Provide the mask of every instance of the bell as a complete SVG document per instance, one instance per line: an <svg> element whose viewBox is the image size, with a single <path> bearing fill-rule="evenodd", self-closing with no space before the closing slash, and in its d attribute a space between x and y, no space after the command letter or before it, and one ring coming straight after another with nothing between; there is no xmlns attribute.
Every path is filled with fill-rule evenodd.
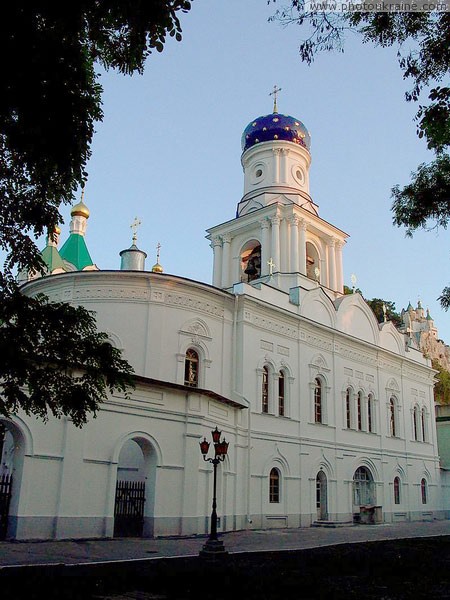
<svg viewBox="0 0 450 600"><path fill-rule="evenodd" d="M249 260L247 264L247 266L244 272L248 275L249 279L255 275L257 274L257 270L254 264L254 262L253 260Z"/></svg>

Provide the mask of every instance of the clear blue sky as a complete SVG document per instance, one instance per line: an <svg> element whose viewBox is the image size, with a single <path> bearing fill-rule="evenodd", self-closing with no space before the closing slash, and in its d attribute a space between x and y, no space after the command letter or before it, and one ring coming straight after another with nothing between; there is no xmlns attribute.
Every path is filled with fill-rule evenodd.
<svg viewBox="0 0 450 600"><path fill-rule="evenodd" d="M271 112L272 105L269 93L275 83L282 88L278 104L279 111L301 119L312 135L311 196L319 206L320 216L350 234L344 253L345 282L349 285L352 272L366 298L379 297L394 301L398 310L421 297L424 307L429 307L443 340L450 341L450 318L435 301L448 281L448 235L445 230L417 233L412 240L405 238L405 231L392 226L390 190L395 183L405 184L418 164L432 158L424 143L416 137L413 118L418 106L406 103L403 95L410 85L403 81L394 50L361 45L358 37L350 34L343 53L320 54L311 68L301 62L297 51L302 30L295 26L284 28L266 20L274 9L263 0L194 0L191 12L182 16L183 42L170 40L162 54L155 53L148 59L144 76L127 77L112 73L101 75L104 92L104 121L97 126L85 198L91 211L86 240L95 264L104 269L120 268L119 251L131 245L130 225L136 215L143 221L138 234L138 245L148 253L147 269L155 263L155 245L162 242L161 259L165 272L211 283L213 253L204 237L206 228L233 218L243 189L240 140L244 127L257 116ZM67 236L70 209L65 207L62 240Z"/></svg>

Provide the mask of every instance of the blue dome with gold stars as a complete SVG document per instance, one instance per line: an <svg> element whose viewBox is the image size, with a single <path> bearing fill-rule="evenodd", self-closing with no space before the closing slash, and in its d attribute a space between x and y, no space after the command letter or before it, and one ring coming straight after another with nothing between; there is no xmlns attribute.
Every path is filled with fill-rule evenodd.
<svg viewBox="0 0 450 600"><path fill-rule="evenodd" d="M268 115L259 117L252 121L245 129L242 136L242 152L259 143L277 140L284 141L288 141L304 147L309 151L311 142L310 134L303 123L294 117L275 112Z"/></svg>

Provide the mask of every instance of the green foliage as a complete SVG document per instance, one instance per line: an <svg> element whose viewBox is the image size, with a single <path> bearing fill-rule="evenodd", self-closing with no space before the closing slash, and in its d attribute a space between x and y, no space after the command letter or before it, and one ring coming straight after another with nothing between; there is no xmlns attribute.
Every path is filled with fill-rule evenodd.
<svg viewBox="0 0 450 600"><path fill-rule="evenodd" d="M177 12L190 10L190 2L183 0L149 0L94 2L83 0L67 3L29 2L19 1L5 5L0 22L0 55L2 59L2 92L0 96L0 246L7 254L5 268L8 273L15 265L19 269L39 266L38 251L29 236L40 236L60 222L59 206L74 200L74 192L86 179L86 167L96 122L102 120L101 97L102 90L95 64L127 74L143 71L145 59L153 50L162 51L167 35L180 39L181 30Z"/></svg>
<svg viewBox="0 0 450 600"><path fill-rule="evenodd" d="M398 51L399 64L405 79L412 82L412 87L406 94L406 101L420 101L423 94L427 94L427 104L420 104L416 117L418 137L426 139L428 148L436 152L436 159L428 165L422 164L412 176L412 182L402 189L397 185L392 188L394 220L395 225L407 227L407 236L419 227L424 227L431 221L435 221L435 226L446 226L450 217L450 184L448 147L450 143L450 87L436 85L450 75L450 12L361 12L339 13L306 11L304 0L287 0L287 5L277 10L271 19L286 25L293 23L303 27L304 37L299 48L301 59L311 65L317 52L334 50L343 51L345 36L349 30L358 33L364 42L383 47L395 46ZM439 299L446 310L450 305L450 288L445 288ZM268 4L277 3L277 0L267 0Z"/></svg>
<svg viewBox="0 0 450 600"><path fill-rule="evenodd" d="M398 328L402 323L401 317L396 311L395 304L394 302L381 299L377 298L371 299L366 301L374 313L379 323L384 322L384 308L386 311L386 319L390 321Z"/></svg>
<svg viewBox="0 0 450 600"><path fill-rule="evenodd" d="M434 388L434 398L436 403L443 404L450 404L450 374L447 370L440 366L437 360L433 359L432 364L433 368L437 370L438 372L436 376L437 381Z"/></svg>
<svg viewBox="0 0 450 600"><path fill-rule="evenodd" d="M412 175L412 182L402 189L397 186L392 189L394 200L393 206L394 216L394 223L399 226L407 226L407 235L412 235L413 231L419 228L426 228L430 220L435 221L435 227L440 226L446 228L450 217L450 157L446 155L440 155L429 165L424 164L420 165L416 173Z"/></svg>
<svg viewBox="0 0 450 600"><path fill-rule="evenodd" d="M0 414L5 416L17 412L20 407L29 415L33 414L47 420L49 413L57 417L68 415L78 427L86 422L88 413L96 413L101 402L107 398L107 393L116 390L124 392L133 384L132 369L117 350L108 343L107 335L96 331L95 317L82 307L74 307L64 303L49 303L45 296L29 298L16 289L8 297L4 297L0 306L0 319L2 323L0 342L0 351L2 358L0 391Z"/></svg>
<svg viewBox="0 0 450 600"><path fill-rule="evenodd" d="M27 298L19 292L13 272L26 270L44 274L44 267L35 240L61 222L60 205L74 201L74 192L84 184L95 124L103 118L101 103L102 90L96 66L116 69L123 74L142 73L146 59L154 50L161 52L168 36L181 40L180 12L188 12L191 3L186 0L115 0L95 2L84 0L69 3L31 2L18 1L3 6L0 24L0 55L2 59L2 92L0 96L0 247L6 256L0 278L0 322L2 328L0 374L1 387L0 414L7 415L21 408L40 417L69 415L78 426L85 423L88 411L95 413L108 391L125 391L132 383L132 369L116 349L106 343L106 334L96 332L95 319L88 311L64 304L50 304L45 297Z"/></svg>

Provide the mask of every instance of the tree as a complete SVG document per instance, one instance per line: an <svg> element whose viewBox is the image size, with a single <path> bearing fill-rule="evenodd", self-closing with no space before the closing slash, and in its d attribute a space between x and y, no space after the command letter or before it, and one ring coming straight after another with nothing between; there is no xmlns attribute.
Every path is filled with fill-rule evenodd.
<svg viewBox="0 0 450 600"><path fill-rule="evenodd" d="M381 299L377 298L372 298L374 299L366 300L366 302L370 307L374 313L379 323L384 322L385 318L393 323L398 328L402 323L401 317L396 311L395 304L394 302Z"/></svg>
<svg viewBox="0 0 450 600"><path fill-rule="evenodd" d="M95 123L103 119L98 67L117 69L122 74L142 73L147 56L153 51L162 51L168 35L181 40L181 28L178 14L190 10L188 0L100 0L96 2L84 0L62 4L39 1L31 3L19 0L4 7L0 24L0 55L2 59L2 87L0 101L0 247L6 255L0 279L0 319L2 330L0 374L0 414L7 415L21 407L27 412L46 418L49 412L57 416L68 414L78 426L86 421L88 412L97 410L107 391L127 389L132 383L132 369L116 350L106 343L106 334L97 333L94 316L84 309L62 304L51 304L45 297L27 298L20 293L14 275L16 271L28 270L44 274L44 268L35 240L44 233L53 231L62 219L59 212L60 204L73 202L76 190L84 184Z"/></svg>
<svg viewBox="0 0 450 600"><path fill-rule="evenodd" d="M350 30L360 33L363 43L372 43L377 46L395 46L398 50L399 62L404 78L412 82L412 87L406 94L406 101L422 102L423 95L428 96L424 104L420 103L416 117L418 137L425 139L428 147L437 157L429 164L422 164L411 176L413 181L402 189L397 185L392 188L394 225L407 227L407 235L411 235L416 229L440 226L446 227L450 218L450 160L448 154L448 147L450 143L450 87L438 85L450 72L450 12L341 12L324 12L326 2L322 2L316 11L306 11L304 0L289 0L287 6L277 10L271 20L277 20L286 25L294 23L302 27L306 34L299 47L301 59L311 65L317 52L335 50L343 51L345 34ZM446 287L439 299L446 310L450 305L450 287ZM267 0L268 5L278 0Z"/></svg>
<svg viewBox="0 0 450 600"><path fill-rule="evenodd" d="M441 404L450 404L450 373L445 369L441 366L437 360L433 359L432 364L433 368L437 370L436 379L437 381L434 388L434 398L436 403Z"/></svg>

